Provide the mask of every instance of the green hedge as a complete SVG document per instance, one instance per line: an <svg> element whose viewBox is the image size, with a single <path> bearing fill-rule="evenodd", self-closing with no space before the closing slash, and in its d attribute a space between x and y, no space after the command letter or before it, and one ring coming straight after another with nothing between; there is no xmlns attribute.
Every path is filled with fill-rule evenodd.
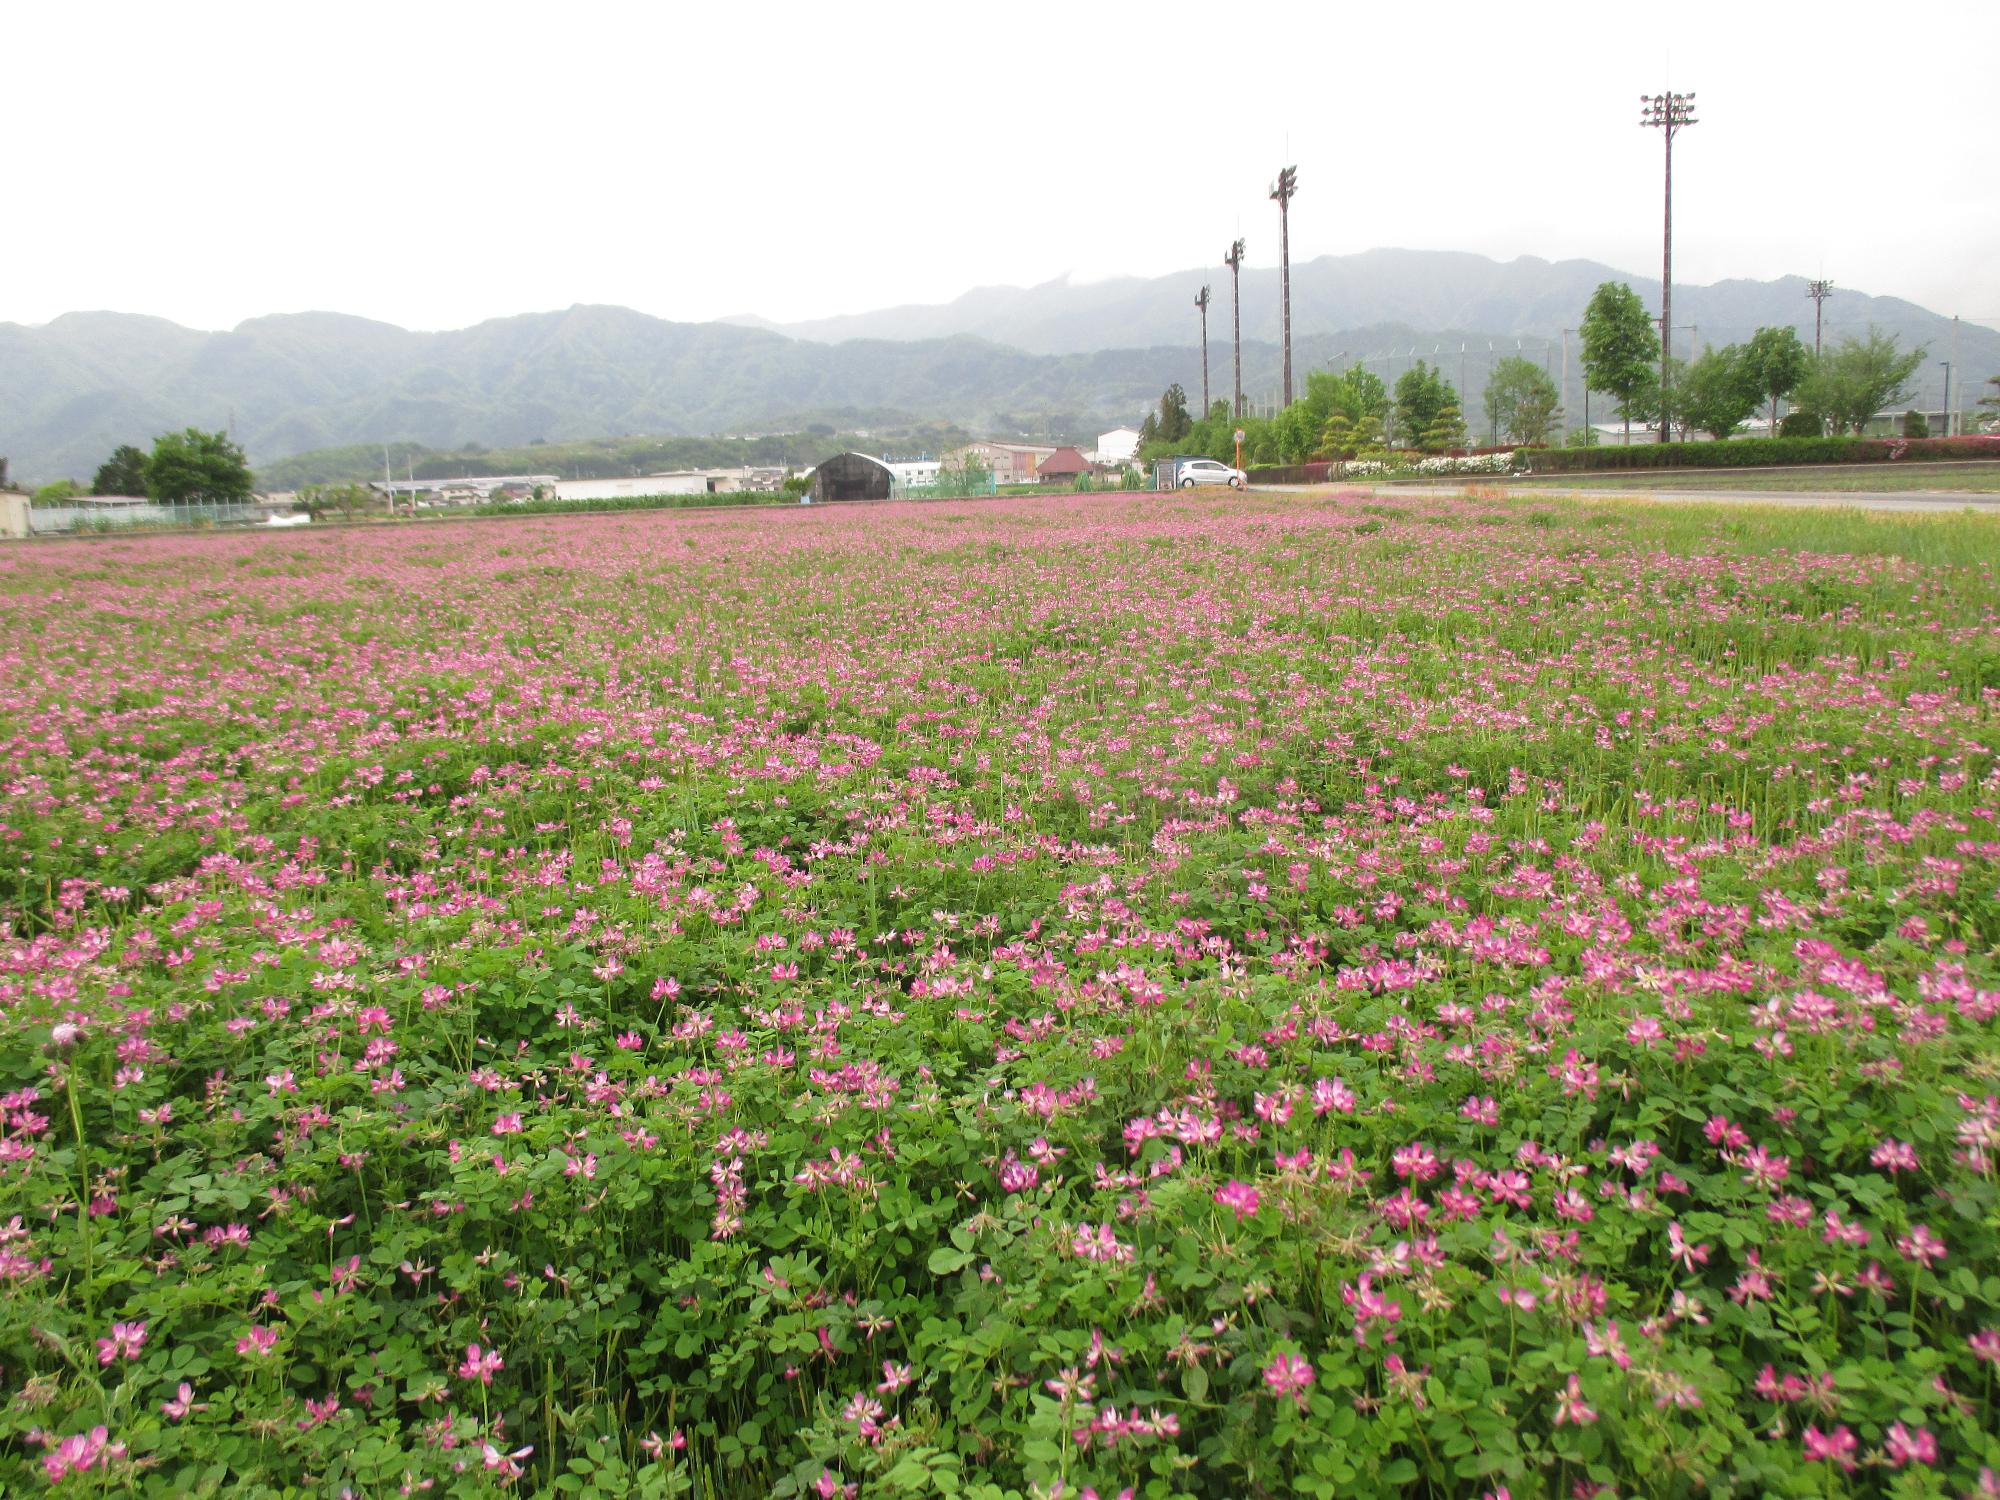
<svg viewBox="0 0 2000 1500"><path fill-rule="evenodd" d="M1520 457L1531 473L1678 468L1750 467L1757 466L2000 459L2000 437L1913 440L1839 437L1819 438L1738 439L1722 442L1653 443L1634 446L1521 450Z"/></svg>

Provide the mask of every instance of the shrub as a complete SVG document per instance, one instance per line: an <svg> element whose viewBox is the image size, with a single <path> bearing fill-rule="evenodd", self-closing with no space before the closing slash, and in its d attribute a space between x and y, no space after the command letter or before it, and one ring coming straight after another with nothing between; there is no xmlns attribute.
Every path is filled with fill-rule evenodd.
<svg viewBox="0 0 2000 1500"><path fill-rule="evenodd" d="M1724 442L1652 444L1588 449L1546 449L1522 450L1528 472L1543 474L1569 471L1734 467L1798 464L1838 464L1895 461L1934 461L1957 462L1987 458L2000 459L2000 440L1990 435L1950 439L1869 439L1842 437L1743 439Z"/></svg>

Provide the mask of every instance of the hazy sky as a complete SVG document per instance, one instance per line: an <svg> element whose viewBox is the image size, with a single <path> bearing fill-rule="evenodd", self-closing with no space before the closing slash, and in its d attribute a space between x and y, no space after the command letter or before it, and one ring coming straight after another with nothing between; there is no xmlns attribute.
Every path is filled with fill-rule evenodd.
<svg viewBox="0 0 2000 1500"><path fill-rule="evenodd" d="M1293 258L1390 246L1586 258L1658 274L1662 143L1638 124L1640 92L1694 88L1701 122L1676 140L1676 282L1800 273L2000 323L2000 202L1992 162L1990 0L1897 10L1876 4L1403 4L1043 4L503 3L0 3L0 55L8 59L0 320L40 322L69 309L121 309L216 329L265 312L330 308L429 330L579 302L615 302L677 320L756 312L782 320L952 297L974 286L1212 266L1239 232L1255 265L1276 262L1275 169L1297 162Z"/></svg>

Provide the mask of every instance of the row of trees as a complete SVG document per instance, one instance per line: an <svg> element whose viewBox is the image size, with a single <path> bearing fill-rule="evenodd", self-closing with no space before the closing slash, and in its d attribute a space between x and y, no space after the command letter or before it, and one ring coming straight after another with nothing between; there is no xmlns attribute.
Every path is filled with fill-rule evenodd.
<svg viewBox="0 0 2000 1500"><path fill-rule="evenodd" d="M1584 370L1589 389L1610 395L1629 435L1633 420L1658 424L1685 439L1692 430L1725 439L1768 401L1774 432L1780 400L1790 399L1798 428L1809 434L1861 432L1870 419L1911 399L1910 381L1925 356L1923 347L1902 351L1894 337L1872 329L1865 338L1845 337L1821 354L1807 349L1791 327L1760 327L1746 343L1704 348L1692 361L1669 360L1665 410L1660 393L1660 344L1654 323L1634 290L1621 283L1605 282L1594 291L1581 326Z"/></svg>
<svg viewBox="0 0 2000 1500"><path fill-rule="evenodd" d="M1358 363L1345 370L1309 372L1304 396L1272 417L1231 419L1227 401L1217 400L1199 420L1190 414L1184 389L1172 384L1141 426L1140 461L1177 454L1198 454L1233 463L1235 455L1234 430L1244 428L1243 456L1249 464L1299 463L1317 459L1350 459L1386 453L1392 445L1433 453L1465 446L1469 440L1458 393L1437 368L1420 361L1399 377L1393 389Z"/></svg>
<svg viewBox="0 0 2000 1500"><path fill-rule="evenodd" d="M142 496L161 505L242 503L251 499L254 480L244 452L223 433L210 433L192 427L156 437L150 453L132 445L120 445L97 470L88 491L71 480L57 481L34 492L35 505L65 504L84 494Z"/></svg>

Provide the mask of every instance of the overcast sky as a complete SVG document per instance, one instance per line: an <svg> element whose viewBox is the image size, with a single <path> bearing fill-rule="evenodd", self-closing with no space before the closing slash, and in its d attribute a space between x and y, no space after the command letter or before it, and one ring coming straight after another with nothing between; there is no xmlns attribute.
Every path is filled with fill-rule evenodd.
<svg viewBox="0 0 2000 1500"><path fill-rule="evenodd" d="M428 330L593 301L690 321L750 311L783 320L950 298L972 287L1212 266L1239 232L1255 265L1276 263L1277 217L1265 194L1278 166L1298 163L1293 258L1392 246L1597 260L1658 275L1662 145L1638 124L1640 92L1694 88L1701 122L1676 140L1676 282L1800 274L2000 323L2000 192L1994 188L1990 0L1903 9L1873 3L1763 4L1337 4L867 3L440 3L74 4L0 0L6 131L0 320L41 322L69 309L118 309L219 329L264 312L334 309Z"/></svg>

